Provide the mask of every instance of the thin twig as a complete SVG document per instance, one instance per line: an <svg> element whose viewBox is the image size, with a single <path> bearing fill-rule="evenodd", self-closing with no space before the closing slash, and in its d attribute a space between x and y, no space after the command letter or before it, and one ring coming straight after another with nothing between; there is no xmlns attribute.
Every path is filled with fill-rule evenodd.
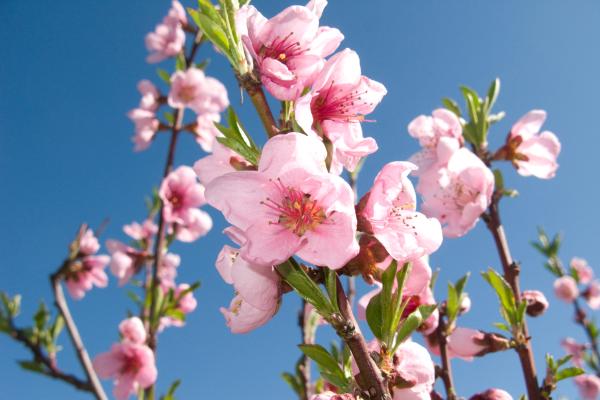
<svg viewBox="0 0 600 400"><path fill-rule="evenodd" d="M310 360L304 353L301 357L300 362L299 369L301 373L300 377L302 381L303 389L304 389L300 400L308 400L311 390L310 391L311 381ZM307 305L306 301L303 299L301 303L301 309L299 313L298 321L301 333L302 344L309 344L307 338L307 334L308 334L306 325L308 317L306 310L307 309L306 305Z"/></svg>
<svg viewBox="0 0 600 400"><path fill-rule="evenodd" d="M442 365L440 373L446 392L448 400L453 400L457 399L454 385L451 364L447 349L447 345L446 326L443 313L440 310L438 327L436 332Z"/></svg>
<svg viewBox="0 0 600 400"><path fill-rule="evenodd" d="M585 332L587 337L590 342L595 359L596 362L595 365L600 361L600 353L597 341L590 327L590 322L585 311L579 303L578 299L575 299L573 303L575 311L575 320L577 324L581 325ZM596 376L600 377L600 369L596 369Z"/></svg>
<svg viewBox="0 0 600 400"><path fill-rule="evenodd" d="M502 264L504 277L511 287L517 304L521 302L521 294L519 282L519 265L513 261L501 221L498 206L500 197L495 194L489 207L488 213L483 215L486 224L492 235ZM531 400L537 400L541 399L540 391L532 348L526 320L524 320L522 324L521 338L515 339L522 339L521 343L515 348L519 357L527 389L528 397Z"/></svg>
<svg viewBox="0 0 600 400"><path fill-rule="evenodd" d="M269 138L273 137L279 133L275 119L268 103L260 81L249 74L242 76L238 76L238 82L247 92L256 110Z"/></svg>
<svg viewBox="0 0 600 400"><path fill-rule="evenodd" d="M66 327L80 363L88 379L91 391L98 400L106 400L107 397L93 367L92 363L82 340L76 325L70 313L64 294L61 283L62 277L61 273L62 267L57 272L51 275L50 279L53 290L56 307L64 319Z"/></svg>

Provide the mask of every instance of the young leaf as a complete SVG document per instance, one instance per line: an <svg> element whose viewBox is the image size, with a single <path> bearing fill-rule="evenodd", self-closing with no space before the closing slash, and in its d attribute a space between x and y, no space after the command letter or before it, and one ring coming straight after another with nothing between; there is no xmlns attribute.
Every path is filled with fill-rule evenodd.
<svg viewBox="0 0 600 400"><path fill-rule="evenodd" d="M445 108L454 113L457 117L461 117L461 111L460 107L456 101L452 99L448 98L444 98L443 97L442 102Z"/></svg>
<svg viewBox="0 0 600 400"><path fill-rule="evenodd" d="M368 325L372 332L378 339L382 340L383 337L382 332L383 322L381 300L381 292L372 298L369 303L366 310L366 317Z"/></svg>
<svg viewBox="0 0 600 400"><path fill-rule="evenodd" d="M222 51L222 53L229 57L229 42L223 28L218 21L216 22L204 14L201 14L196 10L188 8L188 12L196 24L202 31L210 41Z"/></svg>
<svg viewBox="0 0 600 400"><path fill-rule="evenodd" d="M558 371L555 375L555 381L558 382L565 379L576 376L584 374L584 370L580 368L576 367L568 367Z"/></svg>
<svg viewBox="0 0 600 400"><path fill-rule="evenodd" d="M334 375L339 376L343 378L344 374L337 361L325 348L317 344L303 344L298 346L303 353L318 364L322 371L327 372Z"/></svg>
<svg viewBox="0 0 600 400"><path fill-rule="evenodd" d="M482 275L485 279L495 291L500 301L502 309L506 314L507 319L510 324L514 326L518 323L517 309L513 292L510 286L500 274L491 268L489 268L487 272L483 272Z"/></svg>
<svg viewBox="0 0 600 400"><path fill-rule="evenodd" d="M489 112L493 107L495 103L500 92L500 79L496 78L491 84L488 90L487 97L487 108L486 112Z"/></svg>
<svg viewBox="0 0 600 400"><path fill-rule="evenodd" d="M310 278L302 268L293 261L288 260L288 261L278 266L277 271L281 276L298 294L315 307L320 314L326 318L330 315L335 312L335 309L316 283Z"/></svg>
<svg viewBox="0 0 600 400"><path fill-rule="evenodd" d="M171 77L170 75L166 70L158 68L157 70L157 74L161 80L162 80L168 85L170 85L171 84L170 79L171 81Z"/></svg>

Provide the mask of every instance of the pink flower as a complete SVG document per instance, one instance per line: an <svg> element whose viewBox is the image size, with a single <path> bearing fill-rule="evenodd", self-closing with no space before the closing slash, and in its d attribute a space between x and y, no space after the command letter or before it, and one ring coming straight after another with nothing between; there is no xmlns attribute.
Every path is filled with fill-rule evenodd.
<svg viewBox="0 0 600 400"><path fill-rule="evenodd" d="M400 345L393 356L394 366L394 370L405 383L401 388L394 387L393 392L393 400L403 400L407 399L424 400L429 399L435 379L435 371L434 364L427 350L418 343L408 340ZM380 348L377 340L372 340L367 346L370 352L379 352ZM357 374L359 371L357 366L353 359L352 366L353 374Z"/></svg>
<svg viewBox="0 0 600 400"><path fill-rule="evenodd" d="M205 113L207 114L202 114L197 117L196 124L194 131L196 135L196 140L197 142L205 152L212 152L216 142L217 137L223 136L219 130L215 127L215 122L220 122L221 118L220 114L216 113Z"/></svg>
<svg viewBox="0 0 600 400"><path fill-rule="evenodd" d="M172 223L185 224L185 220L190 209L195 207L199 207L205 203L204 192L204 187L197 182L196 175L193 169L187 166L181 166L170 173L163 181L159 190L159 195L163 203L163 213L165 221Z"/></svg>
<svg viewBox="0 0 600 400"><path fill-rule="evenodd" d="M263 325L271 319L276 311L277 310L262 310L252 306L248 302L244 301L240 295L235 296L230 305L229 309L222 307L220 310L225 317L227 326L229 327L232 333L246 333Z"/></svg>
<svg viewBox="0 0 600 400"><path fill-rule="evenodd" d="M460 311L459 309L460 314L464 314L469 312L471 308L472 303L470 297L465 293L460 305Z"/></svg>
<svg viewBox="0 0 600 400"><path fill-rule="evenodd" d="M348 393L340 394L329 391L328 391L323 392L318 394L314 394L314 395L310 397L310 400L354 400L355 398L353 394Z"/></svg>
<svg viewBox="0 0 600 400"><path fill-rule="evenodd" d="M158 229L156 225L151 219L147 219L141 224L135 221L130 224L124 226L123 229L124 232L133 239L139 241L148 241L157 233Z"/></svg>
<svg viewBox="0 0 600 400"><path fill-rule="evenodd" d="M582 367L585 354L587 347L586 345L578 343L572 338L568 337L561 341L561 345L567 354L572 355L571 361L574 365L578 367Z"/></svg>
<svg viewBox="0 0 600 400"><path fill-rule="evenodd" d="M161 23L157 25L154 31L147 34L145 40L146 47L151 53L147 58L147 62L152 63L157 63L167 58L176 56L183 49L185 41L185 33L182 26L187 23L187 18L181 4L176 0L172 2L172 7Z"/></svg>
<svg viewBox="0 0 600 400"><path fill-rule="evenodd" d="M192 208L182 216L182 224L176 225L176 239L185 242L192 242L205 235L212 229L213 223L209 214L202 210L196 208Z"/></svg>
<svg viewBox="0 0 600 400"><path fill-rule="evenodd" d="M545 296L542 292L535 290L527 290L522 293L523 300L527 302L527 307L526 311L529 316L535 317L541 315L546 311L549 306L549 304Z"/></svg>
<svg viewBox="0 0 600 400"><path fill-rule="evenodd" d="M365 120L364 116L371 113L387 92L383 85L366 77L361 75L360 61L358 55L350 49L345 49L329 59L308 93L296 101L295 113L297 122L306 133L327 137L333 144L332 172L340 174L342 164L348 171L353 171L361 158L376 151L378 146L373 138L363 138L360 122Z"/></svg>
<svg viewBox="0 0 600 400"><path fill-rule="evenodd" d="M261 81L267 90L278 100L296 100L305 88L310 86L323 65L323 59L334 52L343 39L343 35L337 29L326 27L319 27L319 18L324 6L323 2L318 6L311 2L307 7L299 6L290 6L271 19L267 19L257 10L252 6L244 6L238 12L236 24L242 40L247 50L255 61L260 74Z"/></svg>
<svg viewBox="0 0 600 400"><path fill-rule="evenodd" d="M119 325L119 330L124 340L137 344L141 344L145 343L146 339L146 331L144 327L143 323L140 318L136 317L132 317L122 321Z"/></svg>
<svg viewBox="0 0 600 400"><path fill-rule="evenodd" d="M161 286L165 290L175 287L175 279L177 275L177 269L180 265L181 259L179 255L171 253L165 253L161 258L159 267L157 273Z"/></svg>
<svg viewBox="0 0 600 400"><path fill-rule="evenodd" d="M487 208L490 203L494 188L494 177L492 173L478 157L464 147L450 154L446 166L436 169L421 176L417 189L424 199L422 207L424 213L429 216L437 218L442 223L444 235L448 237L459 237L465 234L475 226L480 216Z"/></svg>
<svg viewBox="0 0 600 400"><path fill-rule="evenodd" d="M241 171L229 173L214 179L207 185L206 196L207 202L222 212L227 220L243 232L246 240L241 249L241 256L250 263L268 266L280 264L295 254L314 265L326 265L335 269L343 266L358 253L359 247L356 238L356 218L354 210L354 198L351 188L344 180L327 172L324 161L326 156L325 148L318 140L295 132L272 137L264 147L257 171Z"/></svg>
<svg viewBox="0 0 600 400"><path fill-rule="evenodd" d="M151 81L147 80L142 80L138 83L137 88L142 96L140 101L139 108L144 110L155 111L159 106L159 102L160 94L157 88Z"/></svg>
<svg viewBox="0 0 600 400"><path fill-rule="evenodd" d="M600 309L600 282L595 280L591 282L584 292L583 295L589 307L595 310Z"/></svg>
<svg viewBox="0 0 600 400"><path fill-rule="evenodd" d="M447 349L448 357L453 358L460 358L467 361L471 361L478 354L487 349L487 347L481 344L485 337L484 333L480 331L468 328L460 327L456 327L447 338ZM436 355L440 355L438 344L428 344L429 349Z"/></svg>
<svg viewBox="0 0 600 400"><path fill-rule="evenodd" d="M234 165L240 167L240 169L245 169L249 166L243 158L232 150L225 146L215 141L213 149L213 153L198 160L193 167L200 181L203 185L207 185L215 178L230 172L236 171Z"/></svg>
<svg viewBox="0 0 600 400"><path fill-rule="evenodd" d="M133 248L115 240L107 240L106 247L111 255L110 268L112 274L119 279L119 286L122 286L130 280L132 276L138 272L146 260L148 256L147 252Z"/></svg>
<svg viewBox="0 0 600 400"><path fill-rule="evenodd" d="M90 255L94 254L99 251L100 246L98 240L95 236L93 231L91 229L87 229L85 233L80 237L79 244L79 252L84 255Z"/></svg>
<svg viewBox="0 0 600 400"><path fill-rule="evenodd" d="M493 388L485 391L486 392L479 393L469 398L469 400L513 400L510 394L502 389Z"/></svg>
<svg viewBox="0 0 600 400"><path fill-rule="evenodd" d="M433 111L431 116L420 115L411 122L408 127L409 134L414 138L418 139L420 144L424 148L419 152L411 157L411 161L415 162L419 167L419 172L427 169L437 162L438 145L441 139L445 141L450 140L455 142L455 148L461 147L463 142L462 131L462 126L457 116L453 113L445 109L441 108ZM446 142L445 146L449 145Z"/></svg>
<svg viewBox="0 0 600 400"><path fill-rule="evenodd" d="M578 281L583 284L587 284L591 282L594 276L593 269L589 266L587 261L584 259L575 257L570 260L570 267L577 272Z"/></svg>
<svg viewBox="0 0 600 400"><path fill-rule="evenodd" d="M104 379L113 378L115 382L113 393L117 400L125 400L137 392L140 388L144 389L150 386L156 381L157 375L154 354L148 346L141 344L125 341L125 342L114 344L109 352L103 353L97 356L93 362L94 368L100 377Z"/></svg>
<svg viewBox="0 0 600 400"><path fill-rule="evenodd" d="M159 128L159 122L155 115L154 111L146 110L141 108L137 108L130 111L127 115L135 125L135 134L132 140L134 143L134 151L142 151L148 148Z"/></svg>
<svg viewBox="0 0 600 400"><path fill-rule="evenodd" d="M428 218L424 215L416 211L416 195L412 184L408 178L409 173L416 169L416 165L406 162L392 162L385 165L377 176L369 193L365 196L366 202L359 212L359 218L362 228L379 240L391 256L398 261L403 262L430 254L440 247L442 240L442 231L439 221L434 218Z"/></svg>
<svg viewBox="0 0 600 400"><path fill-rule="evenodd" d="M507 140L507 146L510 153L509 157L517 169L518 173L524 176L533 176L544 179L553 178L558 167L556 160L561 150L561 145L558 139L552 132L544 131L538 135L540 129L546 118L546 112L543 110L532 110L525 115L514 124Z"/></svg>
<svg viewBox="0 0 600 400"><path fill-rule="evenodd" d="M225 110L229 104L226 88L221 82L214 78L205 76L204 72L199 68L191 67L184 71L178 71L173 74L171 78L171 88L168 97L168 104L174 108L181 108L188 107L198 114L205 114L203 113L216 114Z"/></svg>
<svg viewBox="0 0 600 400"><path fill-rule="evenodd" d="M85 296L85 292L91 290L94 285L102 288L107 286L108 282L108 278L104 270L110 259L107 255L89 255L71 264L70 268L65 277L65 281L69 294L75 299L79 300Z"/></svg>
<svg viewBox="0 0 600 400"><path fill-rule="evenodd" d="M575 383L583 400L596 400L600 394L600 378L594 375L588 374L586 375L581 375L574 378Z"/></svg>
<svg viewBox="0 0 600 400"><path fill-rule="evenodd" d="M554 291L556 296L561 300L568 302L573 302L579 295L579 291L575 279L570 276L563 276L555 280L554 285Z"/></svg>

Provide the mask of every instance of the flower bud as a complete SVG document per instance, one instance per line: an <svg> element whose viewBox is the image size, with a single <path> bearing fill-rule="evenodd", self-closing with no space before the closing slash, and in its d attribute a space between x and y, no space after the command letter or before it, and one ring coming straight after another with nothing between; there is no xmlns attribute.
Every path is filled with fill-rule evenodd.
<svg viewBox="0 0 600 400"><path fill-rule="evenodd" d="M466 294L465 294L462 299L460 305L459 313L462 314L464 314L470 311L471 305L471 301L470 297Z"/></svg>
<svg viewBox="0 0 600 400"><path fill-rule="evenodd" d="M347 393L343 394L338 394L330 391L326 391L318 394L313 395L310 399L311 400L353 400L356 398L351 394Z"/></svg>
<svg viewBox="0 0 600 400"><path fill-rule="evenodd" d="M527 306L526 311L529 316L536 317L543 314L549 306L549 304L546 298L542 292L535 290L527 290L522 293L523 300L527 302Z"/></svg>
<svg viewBox="0 0 600 400"><path fill-rule="evenodd" d="M594 375L589 374L587 375L583 375L577 376L574 380L579 390L579 392L583 400L595 400L600 394L600 378Z"/></svg>
<svg viewBox="0 0 600 400"><path fill-rule="evenodd" d="M553 286L554 286L555 295L561 300L568 302L572 302L579 296L579 291L575 279L570 276L563 276L557 279L556 279Z"/></svg>
<svg viewBox="0 0 600 400"><path fill-rule="evenodd" d="M586 284L591 282L594 276L593 269L590 267L585 259L574 257L570 262L570 266L577 274L578 281L581 283Z"/></svg>
<svg viewBox="0 0 600 400"><path fill-rule="evenodd" d="M506 391L499 389L493 388L485 391L486 392L479 393L471 397L469 400L512 400L511 395Z"/></svg>
<svg viewBox="0 0 600 400"><path fill-rule="evenodd" d="M596 280L591 282L587 289L584 291L583 295L590 308L596 310L600 308L600 282Z"/></svg>

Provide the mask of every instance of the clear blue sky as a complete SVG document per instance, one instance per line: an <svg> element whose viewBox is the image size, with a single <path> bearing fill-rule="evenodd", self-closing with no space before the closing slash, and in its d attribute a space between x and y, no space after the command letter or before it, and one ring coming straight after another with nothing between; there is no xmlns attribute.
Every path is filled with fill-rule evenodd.
<svg viewBox="0 0 600 400"><path fill-rule="evenodd" d="M506 175L507 184L520 190L520 198L504 202L502 209L514 257L523 263L523 288L535 288L550 293L552 280L542 268L542 260L529 245L537 225L566 233L563 258L579 255L587 258L594 267L600 265L597 253L600 190L595 182L600 137L597 126L600 60L600 3L591 0L568 4L561 0L503 1L330 1L322 23L340 28L347 38L342 45L355 49L361 57L363 73L386 84L389 93L364 131L378 140L381 150L368 161L358 189L366 191L379 168L389 161L406 159L418 148L406 132L407 123L418 114L430 112L444 95L458 97L458 84L469 84L482 92L496 75L502 78L503 90L497 106L509 116L491 132L491 145L498 145L516 119L532 108L544 108L550 113L545 127L557 133L563 145L557 177L550 181L521 178L510 170ZM51 299L47 275L58 266L79 223L85 221L97 226L106 216L112 219L104 237L122 238L121 225L144 216L143 197L158 183L166 151L166 138L161 137L144 153L134 155L130 141L133 127L124 114L140 100L134 85L142 78L155 79L155 66L146 64L143 37L160 20L170 4L166 1L104 1L100 2L3 0L0 4L0 176L2 188L0 223L0 289L24 295L23 325L41 298ZM273 399L294 398L278 374L292 367L298 355L297 299L287 295L278 315L266 326L247 335L230 335L217 308L229 304L233 292L214 271L214 260L225 239L220 233L225 222L211 210L216 223L211 235L192 245L177 244L175 250L183 256L180 277L188 281L200 279L199 306L184 329L170 329L161 335L158 359L160 393L176 378L183 378L178 398ZM117 338L117 324L132 305L113 278L108 289L91 291L84 300L71 306L91 355L107 350ZM0 385L3 399L82 399L88 397L50 379L19 371L14 361L30 356L20 345L0 336ZM442 268L440 283L499 264L489 236L481 224L465 238L447 241L432 258L432 266ZM458 392L464 397L493 386L505 388L516 397L524 391L516 354L491 355L476 363L454 362ZM543 353L563 354L557 343L567 334L582 339L582 333L570 323L571 309L551 298L550 312L530 323L539 370L543 371ZM476 272L468 287L475 306L462 322L467 326L489 329L499 317L493 296ZM207 47L201 52L212 59L208 73L227 83L231 100L257 138L263 134L249 105L240 106L237 88L226 64ZM177 153L176 164L190 164L203 154L191 138L183 139ZM255 1L255 5L269 17L291 2ZM69 345L60 355L60 365L68 371L80 372ZM577 399L573 384L559 384L558 393ZM327 326L317 334L326 341L332 339Z"/></svg>

